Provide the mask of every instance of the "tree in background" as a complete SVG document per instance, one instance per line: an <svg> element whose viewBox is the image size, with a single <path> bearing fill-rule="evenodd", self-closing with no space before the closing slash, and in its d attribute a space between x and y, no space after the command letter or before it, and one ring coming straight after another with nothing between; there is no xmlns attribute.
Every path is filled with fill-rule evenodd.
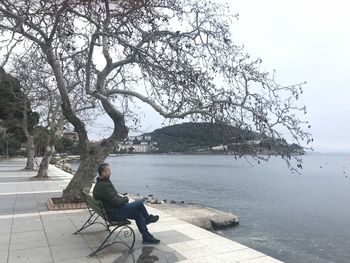
<svg viewBox="0 0 350 263"><path fill-rule="evenodd" d="M256 132L276 140L288 135L294 143L307 145L312 139L306 129L308 124L297 117L299 112L306 113L306 108L298 105L297 101L302 93L302 84L283 86L277 83L275 76L260 69L261 59L251 59L240 46L235 45L231 38L230 26L235 18L228 13L228 8L208 1L149 0L127 1L55 1L3 0L0 4L0 30L7 38L1 43L7 51L4 62L14 53L23 52L23 47L37 49L37 56L43 59L51 67L61 97L63 114L78 133L81 164L73 178L63 193L63 201L72 201L80 199L80 190L88 190L96 173L96 168L128 133L127 122L134 121L137 126L138 114L134 106L137 101L148 104L161 115L168 119L186 119L196 122L211 122L228 125ZM97 143L89 142L86 120L74 110L78 107L85 107L93 107L107 114L114 123L110 135ZM287 154L286 158L288 165L291 156ZM79 96L80 100L75 100L73 96ZM87 116L89 111L84 111Z"/></svg>
<svg viewBox="0 0 350 263"><path fill-rule="evenodd" d="M60 106L61 102L56 86L51 69L37 56L37 50L33 49L29 49L25 54L11 59L11 65L13 69L12 74L20 80L22 87L31 103L40 114L41 118L40 124L45 131L37 132L43 136L44 146L43 158L42 158L40 163L38 172L34 179L47 179L48 175L48 169L51 157L55 150L54 145L57 132L63 129L64 119ZM34 144L34 136L31 137Z"/></svg>
<svg viewBox="0 0 350 263"><path fill-rule="evenodd" d="M4 122L8 133L12 133L17 138L21 141L24 141L24 136L27 146L27 160L25 169L34 169L34 161L35 147L33 143L34 139L32 134L33 128L38 122L39 118L39 113L31 111L31 102L27 95L22 88L18 79L8 74L0 67L0 94L1 99L0 104L1 106L0 117Z"/></svg>
<svg viewBox="0 0 350 263"><path fill-rule="evenodd" d="M76 141L73 140L69 138L62 137L55 140L55 148L58 153L65 153L69 155L74 155L79 154L79 149L78 149Z"/></svg>

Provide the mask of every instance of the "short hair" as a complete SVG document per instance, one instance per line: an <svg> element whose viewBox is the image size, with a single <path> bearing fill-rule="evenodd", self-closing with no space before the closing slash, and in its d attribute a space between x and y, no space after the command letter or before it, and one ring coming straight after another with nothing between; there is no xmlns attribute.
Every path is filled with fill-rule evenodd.
<svg viewBox="0 0 350 263"><path fill-rule="evenodd" d="M107 163L101 163L100 165L99 163L98 170L98 174L101 175L107 165L108 166L110 165Z"/></svg>

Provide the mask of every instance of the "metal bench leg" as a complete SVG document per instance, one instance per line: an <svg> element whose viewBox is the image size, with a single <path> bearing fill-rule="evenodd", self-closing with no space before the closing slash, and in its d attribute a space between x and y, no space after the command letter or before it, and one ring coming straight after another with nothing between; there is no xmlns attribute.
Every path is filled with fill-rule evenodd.
<svg viewBox="0 0 350 263"><path fill-rule="evenodd" d="M134 231L131 227L123 225L122 225L115 228L111 231L107 237L102 243L95 251L88 255L88 257L92 257L93 256L100 251L111 245L115 244L116 243L120 243L125 245L130 249L128 250L132 250L135 242L135 235ZM131 246L126 242L125 242L120 239L122 241L115 241L119 236L122 232L123 229L127 229L123 234L126 238L131 236L132 237L132 241ZM108 240L111 236L117 229L119 230L115 237L113 241L109 243L107 243Z"/></svg>
<svg viewBox="0 0 350 263"><path fill-rule="evenodd" d="M93 220L90 219L97 213L95 212L94 211L91 215L81 228L72 234L76 234L78 233L82 230L86 228L95 223L95 222L98 218L100 216L98 216Z"/></svg>

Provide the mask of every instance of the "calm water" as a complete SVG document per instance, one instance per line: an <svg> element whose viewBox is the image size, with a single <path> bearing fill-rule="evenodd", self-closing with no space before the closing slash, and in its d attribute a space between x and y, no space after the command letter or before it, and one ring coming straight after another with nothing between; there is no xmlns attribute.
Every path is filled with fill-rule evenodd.
<svg viewBox="0 0 350 263"><path fill-rule="evenodd" d="M245 159L235 160L232 156L166 155L127 155L125 156L111 157L107 160L112 168L112 179L118 191L144 195L152 194L159 199L163 199L199 203L238 215L241 221L239 226L218 232L221 235L251 247L286 262L294 263L301 262L313 262L318 263L329 262L346 263L350 262L350 155L309 155L304 157L302 175L292 174L280 158L271 158L269 162L258 164L254 162L252 167Z"/></svg>

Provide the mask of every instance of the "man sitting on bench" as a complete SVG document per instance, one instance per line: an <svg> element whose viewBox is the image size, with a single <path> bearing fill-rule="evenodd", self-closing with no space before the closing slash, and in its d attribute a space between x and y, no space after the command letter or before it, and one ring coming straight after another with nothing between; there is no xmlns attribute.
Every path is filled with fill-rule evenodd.
<svg viewBox="0 0 350 263"><path fill-rule="evenodd" d="M105 208L107 214L110 220L116 221L125 220L126 218L135 220L136 223L139 230L142 235L144 245L145 244L157 244L161 241L152 236L149 232L147 228L147 224L153 223L159 220L159 216L149 214L146 209L142 201L137 200L129 203L129 200L127 196L123 196L119 194L110 180L111 171L108 163L101 163L98 168L98 174L97 181L94 187L93 191L93 195L96 200L100 200L103 204Z"/></svg>

